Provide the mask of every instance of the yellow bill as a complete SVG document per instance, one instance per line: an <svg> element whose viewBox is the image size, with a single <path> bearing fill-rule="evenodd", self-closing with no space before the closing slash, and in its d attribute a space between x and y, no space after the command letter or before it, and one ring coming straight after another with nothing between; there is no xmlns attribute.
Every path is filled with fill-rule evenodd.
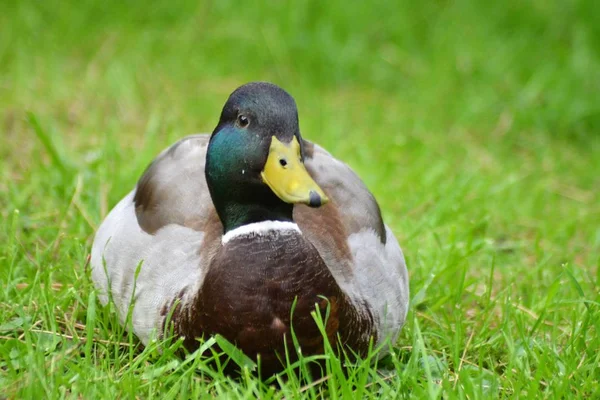
<svg viewBox="0 0 600 400"><path fill-rule="evenodd" d="M300 146L295 135L289 144L285 144L273 136L270 146L268 157L261 175L262 179L281 200L288 203L303 203L313 207L318 207L327 203L329 200L323 191L316 183L309 174L301 160Z"/></svg>

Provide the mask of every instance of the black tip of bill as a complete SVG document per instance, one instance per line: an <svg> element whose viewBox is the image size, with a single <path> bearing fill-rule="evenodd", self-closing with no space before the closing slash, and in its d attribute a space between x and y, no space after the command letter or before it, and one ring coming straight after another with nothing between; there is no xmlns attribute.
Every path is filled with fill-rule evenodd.
<svg viewBox="0 0 600 400"><path fill-rule="evenodd" d="M309 201L308 205L311 207L318 207L322 205L322 200L320 195L316 192L311 190L309 194Z"/></svg>

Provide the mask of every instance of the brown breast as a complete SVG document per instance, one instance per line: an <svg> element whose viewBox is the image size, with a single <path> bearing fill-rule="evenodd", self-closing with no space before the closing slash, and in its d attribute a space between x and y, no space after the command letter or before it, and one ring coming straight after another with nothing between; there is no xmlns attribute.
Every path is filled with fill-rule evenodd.
<svg viewBox="0 0 600 400"><path fill-rule="evenodd" d="M278 358L285 360L285 345L293 360L295 355L290 329L293 328L304 355L323 353L323 338L311 314L318 306L324 318L329 306L329 316L325 324L326 336L335 348L339 336L342 345L347 346L359 354L364 354L368 348L370 336L375 335L372 317L365 307L356 307L342 291L314 247L299 233L272 231L258 237L237 237L221 247L214 258L197 298L191 309L173 314L175 332L187 338L186 344L191 351L198 345L194 338L209 334L220 334L235 344L254 360L260 354L262 375L270 374L281 369L282 365Z"/></svg>

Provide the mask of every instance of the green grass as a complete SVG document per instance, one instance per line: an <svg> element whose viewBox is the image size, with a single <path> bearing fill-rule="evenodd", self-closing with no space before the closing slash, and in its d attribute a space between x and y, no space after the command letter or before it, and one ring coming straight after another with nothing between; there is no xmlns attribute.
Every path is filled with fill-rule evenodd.
<svg viewBox="0 0 600 400"><path fill-rule="evenodd" d="M259 398L509 398L591 398L600 395L600 40L600 11L596 1L422 2L380 2L350 5L338 0L263 5L183 0L147 2L42 2L7 0L0 7L0 275L0 394L9 398L180 398L192 397ZM95 229L112 206L131 189L144 168L160 150L186 134L212 130L228 93L249 80L269 80L286 88L297 99L303 136L320 143L357 171L380 201L386 222L392 227L405 251L411 278L411 311L392 355L375 366L366 361L353 366L348 377L341 375L340 361L328 352L328 372L321 382L308 383L287 373L264 383L245 371L239 379L228 377L202 357L177 358L173 354L178 345L142 347L119 326L113 310L98 305L85 264Z"/></svg>

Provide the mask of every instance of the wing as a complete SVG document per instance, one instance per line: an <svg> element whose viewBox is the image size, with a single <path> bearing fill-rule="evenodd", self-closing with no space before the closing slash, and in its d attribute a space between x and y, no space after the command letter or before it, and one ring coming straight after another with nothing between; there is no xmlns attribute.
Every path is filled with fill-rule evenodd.
<svg viewBox="0 0 600 400"><path fill-rule="evenodd" d="M359 307L365 307L374 319L378 330L378 338L382 340L389 337L394 341L405 320L409 301L408 275L402 251L392 232L383 222L378 204L373 196L360 179L346 164L336 159L318 145L305 141L305 165L315 180L324 190L330 199L330 203L317 209L311 209L305 206L296 206L294 213L295 219L303 232L317 249L331 270L338 283Z"/></svg>
<svg viewBox="0 0 600 400"><path fill-rule="evenodd" d="M379 206L374 197L354 171L344 163L338 160L321 147L308 141L304 141L305 149L305 163L312 176L333 199L337 207L344 212L339 215L347 233L353 233L368 229L372 230L379 238L382 243L386 243L386 233Z"/></svg>
<svg viewBox="0 0 600 400"><path fill-rule="evenodd" d="M198 292L205 275L209 246L219 245L222 228L209 195L204 176L204 162L209 135L195 135L183 139L161 153L147 169L135 189L119 202L102 223L94 239L91 258L92 277L99 290L100 299L105 305L111 297L117 307L122 323L126 319L131 303L136 302L132 314L134 332L145 344L150 340L156 328L160 328L167 312L175 299L185 304Z"/></svg>
<svg viewBox="0 0 600 400"><path fill-rule="evenodd" d="M138 182L136 193L134 198L137 217L140 225L146 232L152 233L169 224L178 224L200 231L204 230L206 224L213 224L216 213L209 193L205 177L205 163L207 146L210 138L209 133L187 136L164 151L152 162Z"/></svg>

